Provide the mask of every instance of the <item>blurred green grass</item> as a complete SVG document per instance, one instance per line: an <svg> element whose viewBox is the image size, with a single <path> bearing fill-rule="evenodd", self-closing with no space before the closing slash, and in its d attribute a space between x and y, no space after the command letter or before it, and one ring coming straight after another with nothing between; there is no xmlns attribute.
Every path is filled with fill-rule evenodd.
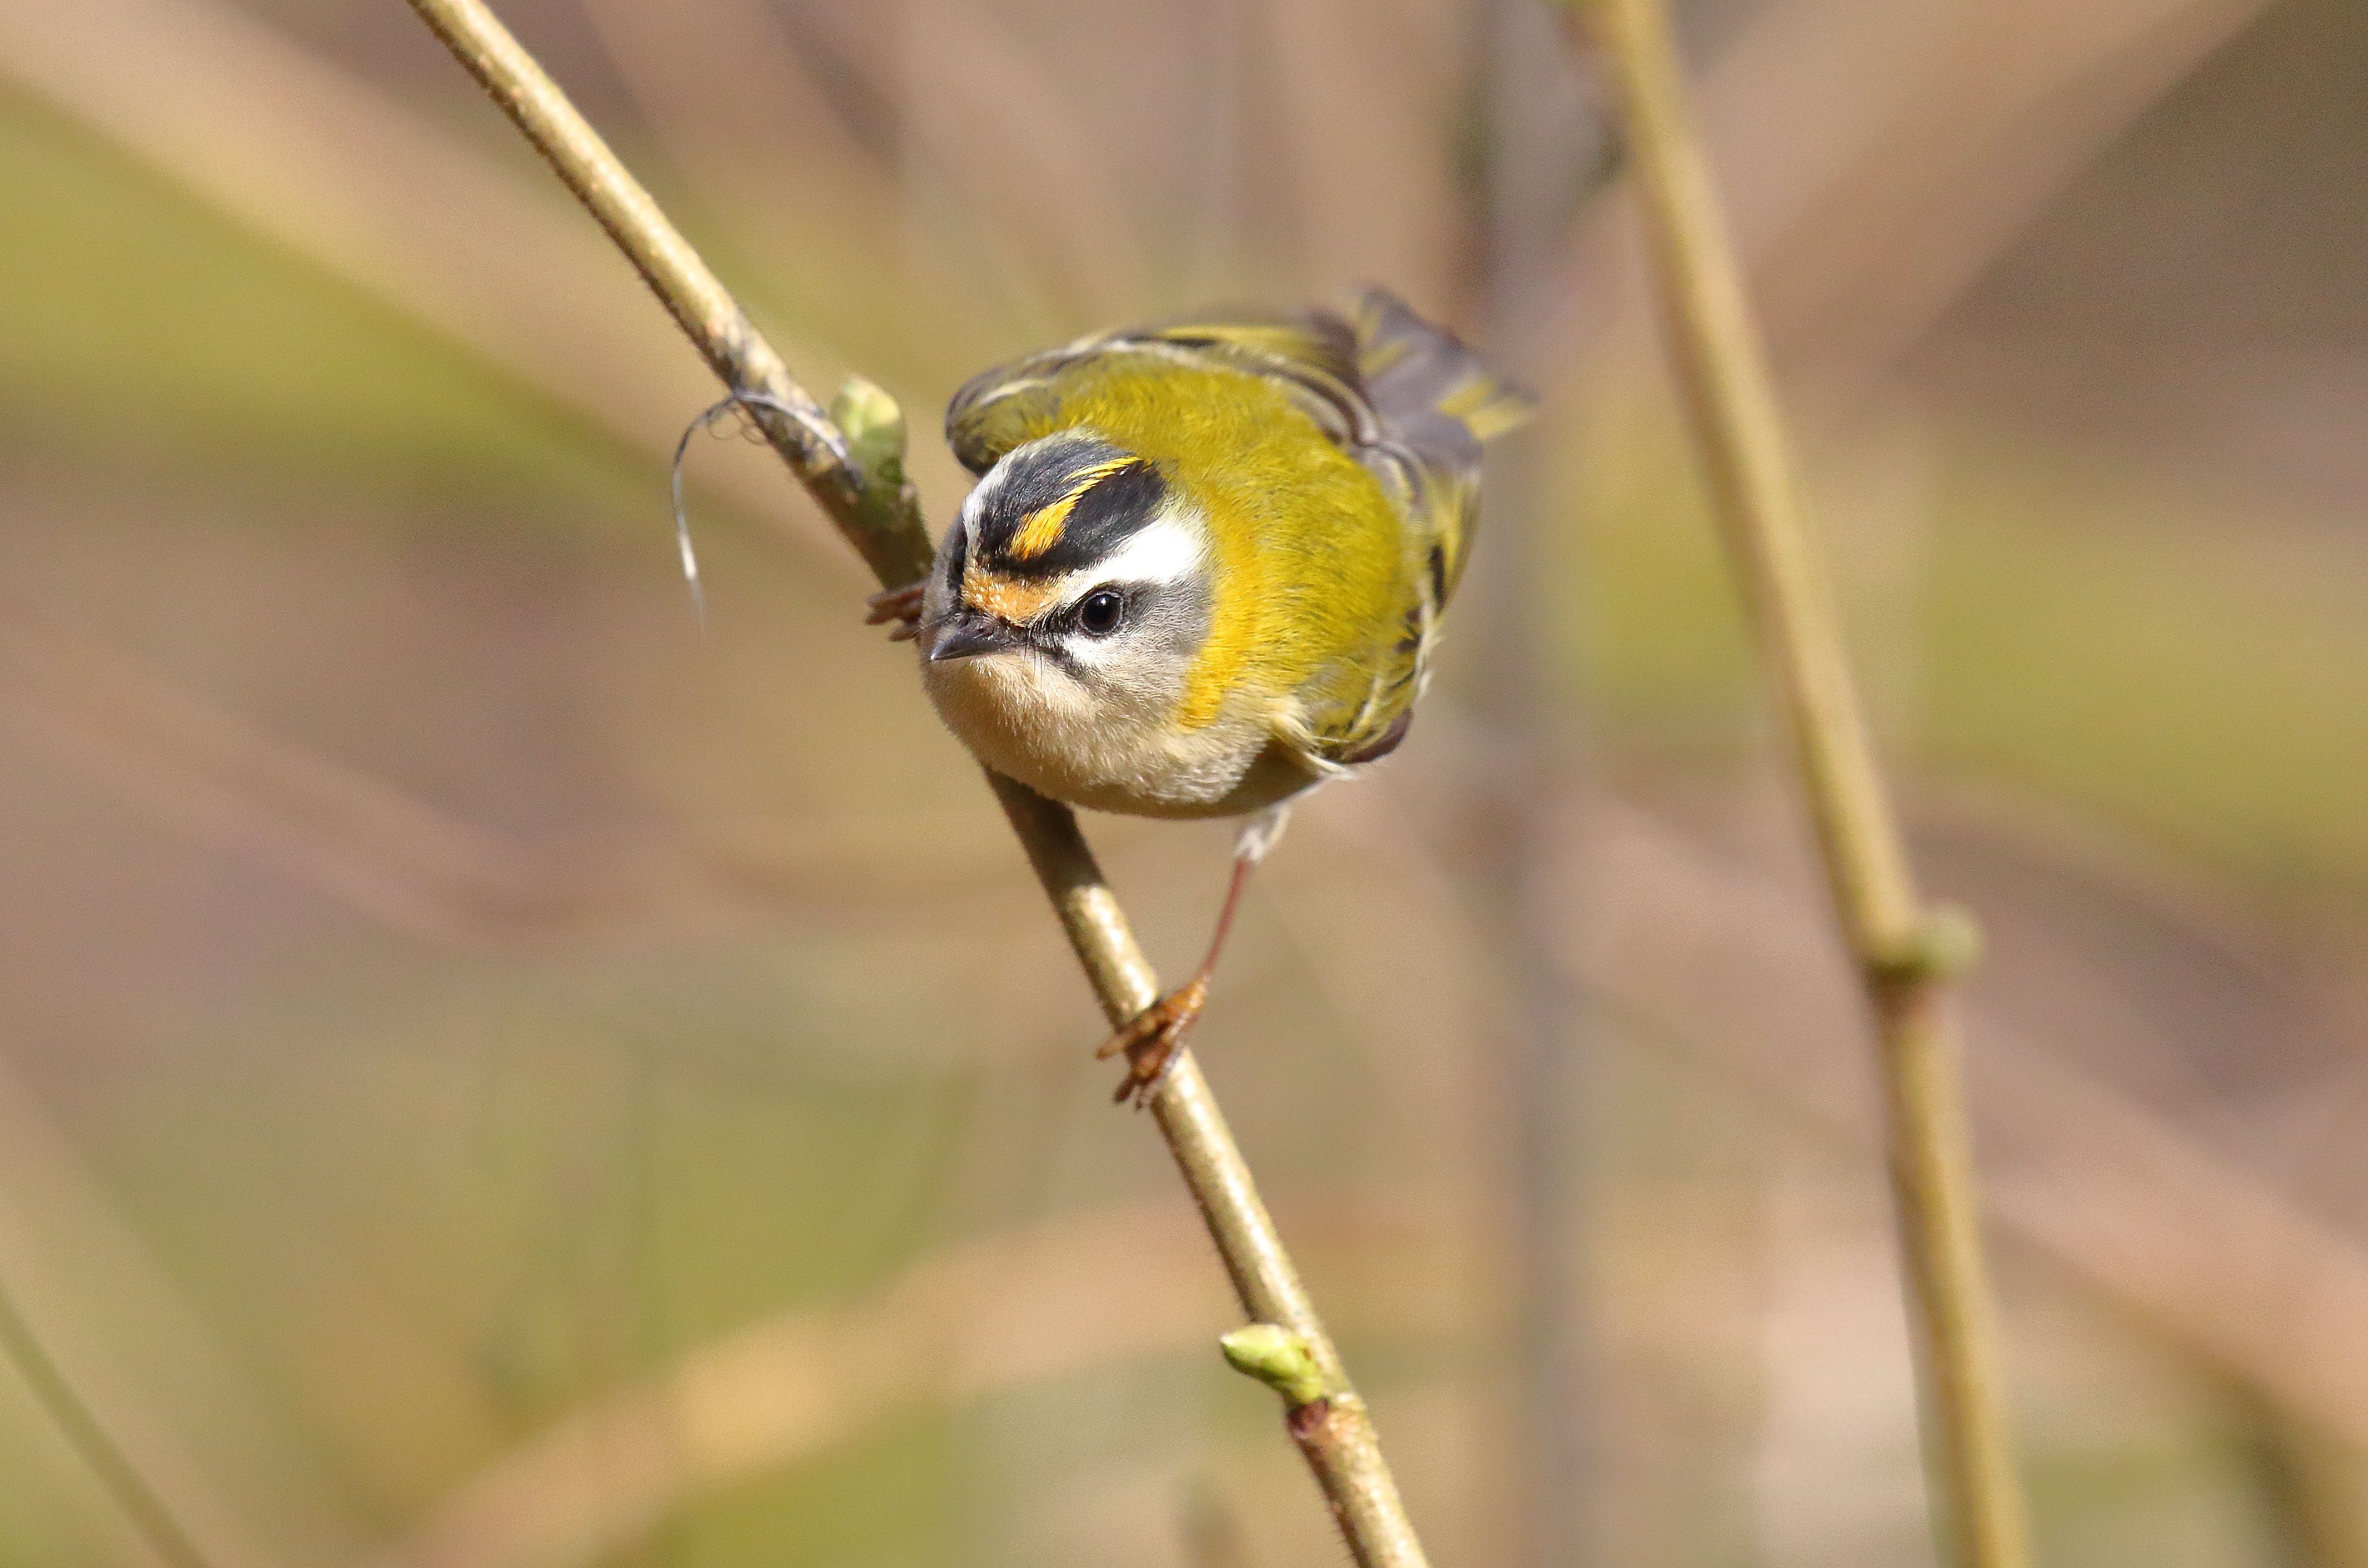
<svg viewBox="0 0 2368 1568"><path fill-rule="evenodd" d="M12 445L21 464L37 441L44 465L85 465L171 488L197 482L252 495L285 495L296 484L406 496L416 504L403 515L430 520L438 483L529 501L522 518L614 516L620 496L647 487L615 448L379 301L211 210L43 106L0 93L0 220L11 240L0 252L0 287L12 301L9 331L0 334L0 392L25 438ZM254 509L258 520L288 514L276 506Z"/></svg>

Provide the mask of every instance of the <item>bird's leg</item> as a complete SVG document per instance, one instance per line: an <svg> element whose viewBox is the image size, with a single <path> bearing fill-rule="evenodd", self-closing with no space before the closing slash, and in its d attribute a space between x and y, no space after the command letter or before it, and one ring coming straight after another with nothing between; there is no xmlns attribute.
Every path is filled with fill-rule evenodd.
<svg viewBox="0 0 2368 1568"><path fill-rule="evenodd" d="M885 590L866 599L866 625L898 623L889 635L892 642L910 641L917 635L926 584L916 583L898 588Z"/></svg>
<svg viewBox="0 0 2368 1568"><path fill-rule="evenodd" d="M1113 1097L1119 1103L1133 1099L1140 1109L1156 1094L1205 1006L1209 985L1239 900L1257 861L1236 857L1230 883L1207 954L1190 983L1167 994L1116 1031L1096 1052L1098 1060L1126 1053L1130 1070Z"/></svg>
<svg viewBox="0 0 2368 1568"><path fill-rule="evenodd" d="M1097 1051L1097 1060L1125 1053L1130 1070L1113 1097L1121 1104L1131 1099L1141 1109L1158 1093L1206 1003L1209 986L1251 872L1280 834L1286 810L1278 806L1258 815L1245 827L1236 847L1230 881L1206 956L1190 982L1167 994L1116 1031Z"/></svg>

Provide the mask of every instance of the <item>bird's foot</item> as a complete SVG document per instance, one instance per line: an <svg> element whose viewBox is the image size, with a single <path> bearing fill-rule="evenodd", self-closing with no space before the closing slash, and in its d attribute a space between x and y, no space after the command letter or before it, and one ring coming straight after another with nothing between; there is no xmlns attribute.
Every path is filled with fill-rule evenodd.
<svg viewBox="0 0 2368 1568"><path fill-rule="evenodd" d="M1208 996L1206 978L1198 978L1163 997L1117 1030L1096 1052L1098 1061L1122 1053L1128 1058L1129 1071L1113 1097L1118 1104L1132 1100L1139 1110L1154 1098L1178 1059L1186 1037L1201 1015Z"/></svg>
<svg viewBox="0 0 2368 1568"><path fill-rule="evenodd" d="M867 612L865 625L897 624L890 633L890 642L912 641L917 635L926 585L916 583L903 587L886 590L866 599Z"/></svg>

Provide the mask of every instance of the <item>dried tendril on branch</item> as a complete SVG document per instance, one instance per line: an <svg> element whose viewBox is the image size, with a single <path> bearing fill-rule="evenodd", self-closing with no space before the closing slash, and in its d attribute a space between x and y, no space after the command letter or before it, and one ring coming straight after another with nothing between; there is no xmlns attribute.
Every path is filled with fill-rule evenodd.
<svg viewBox="0 0 2368 1568"><path fill-rule="evenodd" d="M702 430L714 431L725 417L737 418L743 439L763 440L762 433L749 415L750 408L765 408L792 421L852 472L856 467L844 437L828 421L768 393L736 390L695 415L686 426L677 442L670 467L670 494L678 555L700 630L706 625L703 588L689 523L684 493L684 468L689 441Z"/></svg>

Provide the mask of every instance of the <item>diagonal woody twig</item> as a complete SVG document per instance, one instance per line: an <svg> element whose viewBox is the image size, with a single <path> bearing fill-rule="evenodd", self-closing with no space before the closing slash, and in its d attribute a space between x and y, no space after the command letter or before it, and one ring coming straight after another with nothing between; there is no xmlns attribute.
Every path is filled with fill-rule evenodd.
<svg viewBox="0 0 2368 1568"><path fill-rule="evenodd" d="M809 493L887 587L905 585L924 575L933 554L915 490L902 476L903 426L892 402L867 384L841 397L836 420L794 379L727 291L552 80L480 0L409 0L413 7L507 113L616 242L728 389L765 399L748 413ZM1285 1331L1314 1369L1285 1389L1289 1429L1315 1473L1355 1560L1365 1568L1425 1568L1426 1562L1368 1415L1304 1286L1197 1062L1182 1051L1150 1108L1251 1320ZM1112 1025L1135 1017L1159 995L1155 976L1068 810L991 772L988 778Z"/></svg>
<svg viewBox="0 0 2368 1568"><path fill-rule="evenodd" d="M1583 47L1595 51L1622 108L1668 343L1770 686L1787 727L1844 936L1858 966L1878 1038L1890 1167L1920 1368L1936 1521L1960 1568L2023 1568L2030 1558L1982 1248L1951 980L1972 960L1978 939L1964 916L1922 903L1870 741L1835 618L1817 569L1769 372L1689 107L1663 0L1566 0L1565 14Z"/></svg>

